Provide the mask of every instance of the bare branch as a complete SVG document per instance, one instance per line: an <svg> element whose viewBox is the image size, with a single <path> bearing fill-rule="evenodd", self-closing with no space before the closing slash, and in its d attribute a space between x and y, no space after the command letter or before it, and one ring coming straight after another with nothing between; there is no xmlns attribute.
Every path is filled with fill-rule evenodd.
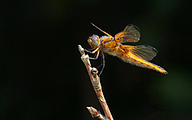
<svg viewBox="0 0 192 120"><path fill-rule="evenodd" d="M96 74L98 74L98 70L96 68L92 68L91 65L90 61L89 60L89 56L87 55L85 55L84 49L80 46L82 45L78 45L78 48L82 56L81 57L82 60L85 65L89 75L91 82L96 94L99 101L102 107L105 114L105 117L99 112L94 108L92 107L87 107L87 108L91 114L93 118L94 117L97 117L102 120L113 120L113 118L110 111L106 101L103 94L101 85L99 76Z"/></svg>

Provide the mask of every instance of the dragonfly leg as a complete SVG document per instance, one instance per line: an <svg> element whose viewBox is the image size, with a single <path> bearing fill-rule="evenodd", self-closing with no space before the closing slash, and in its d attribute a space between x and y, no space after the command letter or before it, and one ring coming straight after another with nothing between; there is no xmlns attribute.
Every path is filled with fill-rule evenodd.
<svg viewBox="0 0 192 120"><path fill-rule="evenodd" d="M98 50L95 57L89 57L89 59L93 59L94 60L98 59L99 53L99 52Z"/></svg>
<svg viewBox="0 0 192 120"><path fill-rule="evenodd" d="M99 54L99 50L98 50L95 57L90 57L88 58L94 60L98 59ZM84 49L86 52L93 54L95 54L94 50L93 52L85 49Z"/></svg>
<svg viewBox="0 0 192 120"><path fill-rule="evenodd" d="M96 57L89 57L89 59L93 59L94 60L98 59L98 57L100 52L101 51L97 49L93 51L91 51L84 49L86 52L93 54L96 52L97 52L96 55ZM105 60L103 52L101 52L102 57L101 58L102 61L100 66L96 67L99 68L102 66L101 70L99 74L99 76L100 76L104 69L105 65Z"/></svg>
<svg viewBox="0 0 192 120"><path fill-rule="evenodd" d="M90 51L86 49L83 50L89 53L92 53L93 55L92 51Z"/></svg>
<svg viewBox="0 0 192 120"><path fill-rule="evenodd" d="M103 64L103 58L101 56L101 64L96 68L98 69L103 66L102 62Z"/></svg>
<svg viewBox="0 0 192 120"><path fill-rule="evenodd" d="M103 52L101 55L102 55L102 63L99 67L103 66L102 67L102 68L99 74L99 77L101 75L104 69L105 65L105 60Z"/></svg>

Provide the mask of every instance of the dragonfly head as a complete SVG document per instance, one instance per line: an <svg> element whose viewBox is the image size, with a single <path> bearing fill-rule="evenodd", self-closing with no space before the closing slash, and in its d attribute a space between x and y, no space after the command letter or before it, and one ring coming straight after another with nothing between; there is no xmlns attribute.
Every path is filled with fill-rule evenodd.
<svg viewBox="0 0 192 120"><path fill-rule="evenodd" d="M91 35L93 36L89 37L88 42L90 45L92 47L100 45L100 40L98 35Z"/></svg>

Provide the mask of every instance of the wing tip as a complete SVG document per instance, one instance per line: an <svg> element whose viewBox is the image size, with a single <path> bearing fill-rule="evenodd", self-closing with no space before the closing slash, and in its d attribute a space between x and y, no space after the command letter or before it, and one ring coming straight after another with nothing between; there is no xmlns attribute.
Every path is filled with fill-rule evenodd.
<svg viewBox="0 0 192 120"><path fill-rule="evenodd" d="M131 27L131 26L135 28L136 30L140 32L140 30L137 26L132 24L128 24L127 27Z"/></svg>

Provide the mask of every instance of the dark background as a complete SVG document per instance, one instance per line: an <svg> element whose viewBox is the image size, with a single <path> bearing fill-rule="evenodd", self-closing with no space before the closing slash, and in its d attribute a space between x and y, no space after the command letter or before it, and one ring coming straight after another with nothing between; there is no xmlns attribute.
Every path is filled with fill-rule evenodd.
<svg viewBox="0 0 192 120"><path fill-rule="evenodd" d="M190 74L192 74L191 67L192 51L191 43L192 25L191 2L184 0L147 0L149 1L129 0L65 0L2 0L0 3L0 120L71 120L75 119L84 120L92 120L91 116L85 106L92 106L103 112L94 92L85 67L81 60L77 45L80 44L85 48L90 49L86 39L93 34L104 35L90 24L92 22L107 32L113 35L123 30L127 24L133 24L139 27L141 32L141 40L137 43L130 43L133 45L147 44L156 48L159 52L152 62L165 68L170 74L165 75L152 70L142 68L125 63L115 57L106 55L106 66L101 78L104 93L114 118L120 120L187 120L192 119L192 82ZM92 61L92 66L99 66L100 60Z"/></svg>

